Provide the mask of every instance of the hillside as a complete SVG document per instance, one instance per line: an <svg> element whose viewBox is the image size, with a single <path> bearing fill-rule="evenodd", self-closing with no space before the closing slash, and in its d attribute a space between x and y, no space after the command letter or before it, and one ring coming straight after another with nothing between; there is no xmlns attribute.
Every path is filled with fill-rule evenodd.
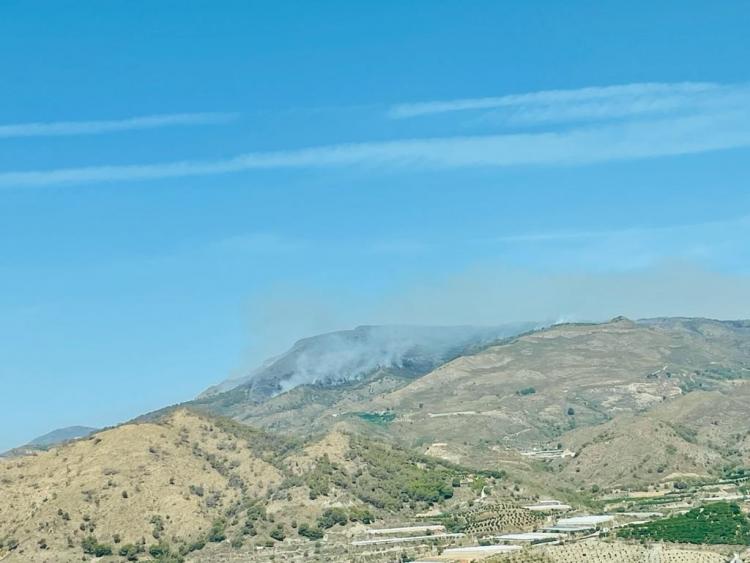
<svg viewBox="0 0 750 563"><path fill-rule="evenodd" d="M199 408L224 413L249 424L294 434L322 432L338 423L380 436L388 435L412 447L464 463L524 467L533 470L534 450L564 446L592 458L611 453L616 459L627 455L630 466L643 468L634 473L592 462L585 470L562 459L562 474L576 480L595 477L604 485L623 485L629 481L658 480L674 472L705 473L721 460L742 461L744 455L733 450L745 443L736 437L750 429L742 409L750 374L750 323L699 319L657 319L635 322L620 317L608 323L559 325L476 349L442 365L421 377L404 379L384 370L357 381L337 386L303 385L259 403L245 400L240 389L195 403ZM635 454L643 444L651 444L650 462L643 466L643 457ZM606 431L612 431L612 439L603 438ZM670 419L668 432L660 431ZM596 448L587 444L596 438Z"/></svg>
<svg viewBox="0 0 750 563"><path fill-rule="evenodd" d="M670 473L684 471L703 473L728 456L737 443L744 448L744 435L750 428L743 410L750 377L750 330L746 324L696 320L680 320L639 323L619 319L602 325L563 325L523 336L514 341L456 360L398 390L375 397L368 408L395 414L390 430L413 444L448 443L443 449L450 451L452 445L471 445L473 455L512 451L527 452L542 448L556 448L559 443L584 456L575 462L598 472L603 485L623 485L629 481L656 480ZM570 459L562 460L563 473L590 486L589 475L564 470L574 466ZM580 451L586 442L577 437L596 432L599 450ZM630 455L637 474L624 476L618 458ZM648 476L643 458L650 457L658 472ZM621 438L613 440L600 437L608 429ZM667 427L672 436L659 432L659 425ZM582 462L591 453L589 464ZM741 453L735 461L744 461Z"/></svg>
<svg viewBox="0 0 750 563"><path fill-rule="evenodd" d="M352 530L374 521L385 522L438 505L449 507L476 498L481 491L459 486L459 482L479 478L481 474L334 430L320 439L305 443L281 438L227 421L178 410L157 421L128 424L33 455L0 461L0 559L8 563L17 561L52 562L80 561L82 557L99 556L116 561L141 559L211 561L215 551L230 548L236 552L251 552L261 546L271 555L278 549L302 553L311 540L332 534L346 536ZM486 474L482 479L491 484L499 475ZM343 549L348 542L333 542L331 549Z"/></svg>
<svg viewBox="0 0 750 563"><path fill-rule="evenodd" d="M590 484L624 485L684 478L704 478L724 466L750 466L750 424L746 419L747 405L750 398L750 382L734 381L724 390L694 391L663 403L639 415L620 415L602 425L574 430L561 437L564 445L577 453L576 459L564 465L563 474Z"/></svg>

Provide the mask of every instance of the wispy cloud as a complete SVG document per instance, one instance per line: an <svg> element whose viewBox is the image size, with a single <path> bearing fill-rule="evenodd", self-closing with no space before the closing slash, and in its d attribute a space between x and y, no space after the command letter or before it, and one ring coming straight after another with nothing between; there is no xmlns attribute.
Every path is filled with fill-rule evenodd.
<svg viewBox="0 0 750 563"><path fill-rule="evenodd" d="M395 106L390 112L395 118L472 110L512 110L506 117L529 123L572 122L568 127L512 133L405 139L320 146L300 149L250 153L219 160L193 160L147 164L101 166L8 172L0 173L0 188L124 181L136 181L222 174L259 169L359 167L376 168L431 168L498 167L525 165L577 165L601 162L688 154L750 146L750 86L703 83L658 84L652 83L573 90L547 91L495 98L469 99ZM223 122L234 118L235 114L179 114L135 118L117 121L75 122L0 126L0 136L86 134L177 125Z"/></svg>
<svg viewBox="0 0 750 563"><path fill-rule="evenodd" d="M724 230L750 227L750 215L744 215L728 220L710 221L706 222L644 227L633 227L621 229L591 230L545 231L532 232L504 235L487 239L483 239L476 242L491 243L550 243L583 241L589 239L599 239L617 237L624 237L631 238L635 236L652 235L677 234L683 235L687 232L698 230L705 232L707 230Z"/></svg>
<svg viewBox="0 0 750 563"><path fill-rule="evenodd" d="M231 113L183 113L179 114L171 114L142 116L116 120L73 121L24 123L0 125L0 138L89 135L136 130L152 129L175 126L222 124L235 120L239 114Z"/></svg>
<svg viewBox="0 0 750 563"><path fill-rule="evenodd" d="M228 159L208 161L185 161L143 165L118 165L0 173L0 188L23 187L120 181L135 181L221 174L258 169L361 166L371 168L429 168L500 167L523 165L578 165L608 161L679 155L750 146L750 108L721 113L584 127L558 132L431 138L321 146L297 150L249 153Z"/></svg>
<svg viewBox="0 0 750 563"><path fill-rule="evenodd" d="M747 84L731 85L686 82L682 83L640 83L603 87L596 87L568 90L555 90L497 97L476 98L399 104L390 108L387 116L398 119L449 113L480 111L484 118L516 124L560 123L573 121L602 120L655 115L686 114L702 113L730 107L746 107L750 98L750 88Z"/></svg>

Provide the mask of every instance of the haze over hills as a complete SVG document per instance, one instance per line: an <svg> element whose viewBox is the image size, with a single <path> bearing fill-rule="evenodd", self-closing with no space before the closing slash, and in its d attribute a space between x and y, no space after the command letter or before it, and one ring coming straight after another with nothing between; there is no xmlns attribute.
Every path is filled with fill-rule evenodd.
<svg viewBox="0 0 750 563"><path fill-rule="evenodd" d="M351 330L338 331L305 338L297 342L284 354L270 359L245 377L227 380L206 390L200 397L204 398L241 387L262 400L300 385L311 384L334 385L358 380L378 370L390 370L405 377L415 377L426 373L439 365L476 347L539 327L539 323L526 322L489 327L461 326L435 327L398 325L380 326L361 326Z"/></svg>

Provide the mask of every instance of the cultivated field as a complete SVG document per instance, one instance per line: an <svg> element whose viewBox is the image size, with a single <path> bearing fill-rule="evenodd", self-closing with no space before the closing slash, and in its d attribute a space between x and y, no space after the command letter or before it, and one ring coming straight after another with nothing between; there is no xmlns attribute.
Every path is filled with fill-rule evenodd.
<svg viewBox="0 0 750 563"><path fill-rule="evenodd" d="M527 550L521 553L505 556L497 556L489 560L496 563L662 563L726 563L730 554L685 547L668 547L659 545L648 547L620 542L607 542L595 540L590 540L585 542Z"/></svg>

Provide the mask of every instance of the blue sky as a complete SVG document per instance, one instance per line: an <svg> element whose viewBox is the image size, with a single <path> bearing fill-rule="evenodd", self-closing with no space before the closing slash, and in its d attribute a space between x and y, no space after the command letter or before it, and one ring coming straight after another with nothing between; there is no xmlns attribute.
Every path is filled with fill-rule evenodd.
<svg viewBox="0 0 750 563"><path fill-rule="evenodd" d="M750 101L749 5L745 2L472 2L50 2L4 1L0 11L0 273L0 451L61 425L110 425L169 403L189 399L210 384L245 371L303 335L368 323L485 323L679 314L750 318Z"/></svg>

